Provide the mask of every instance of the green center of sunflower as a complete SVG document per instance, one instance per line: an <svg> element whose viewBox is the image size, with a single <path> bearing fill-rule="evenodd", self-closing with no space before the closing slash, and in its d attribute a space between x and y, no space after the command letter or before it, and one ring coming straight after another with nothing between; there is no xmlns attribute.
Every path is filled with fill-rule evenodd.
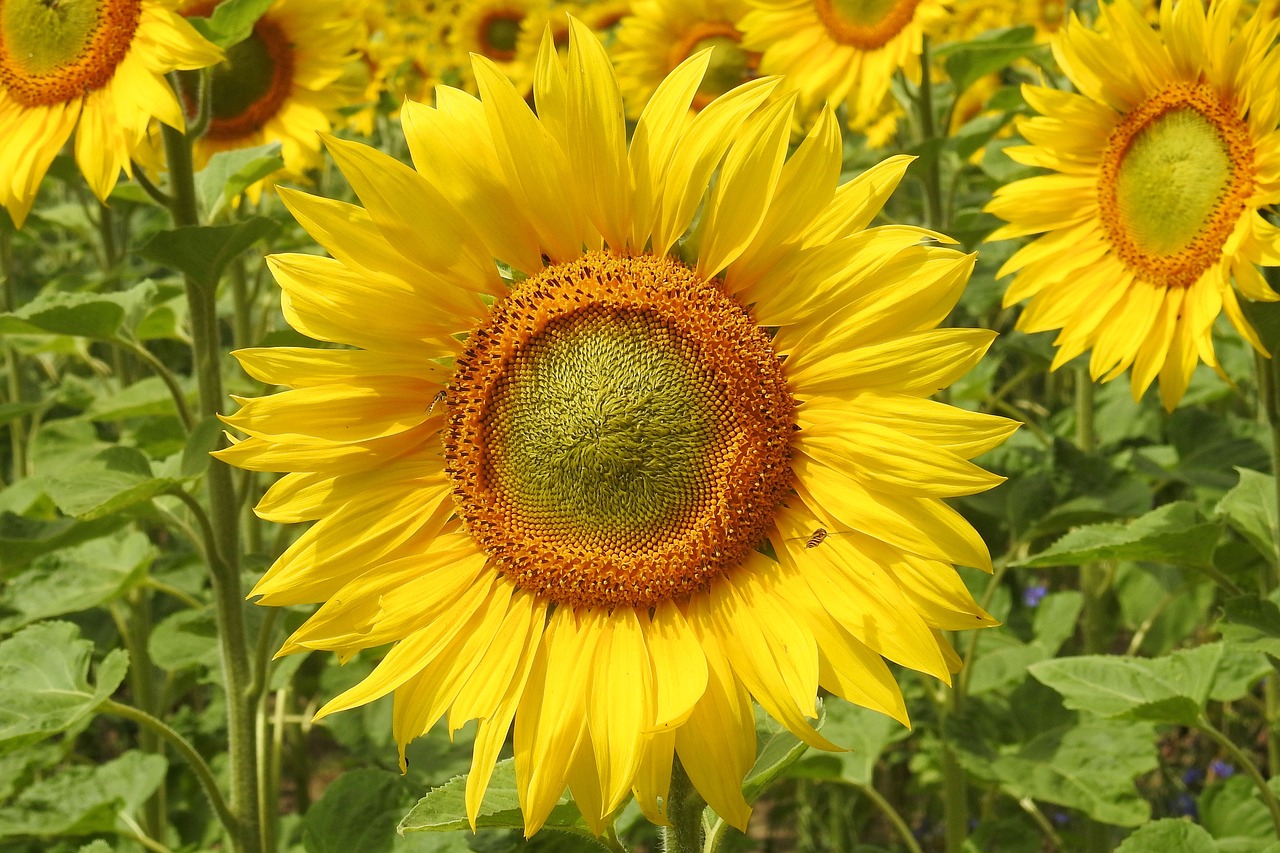
<svg viewBox="0 0 1280 853"><path fill-rule="evenodd" d="M291 93L294 73L294 48L287 35L274 20L263 18L256 23L250 36L226 50L226 60L213 69L210 82L211 120L207 135L213 139L238 139L255 133L277 114Z"/></svg>
<svg viewBox="0 0 1280 853"><path fill-rule="evenodd" d="M1149 124L1134 140L1120 167L1117 183L1117 201L1121 215L1139 248L1155 254L1168 255L1185 248L1209 220L1230 180L1232 163L1224 142L1214 125L1196 110L1183 108L1169 111Z"/></svg>
<svg viewBox="0 0 1280 853"><path fill-rule="evenodd" d="M606 306L591 306L551 322L515 358L494 391L493 415L485 425L484 443L506 451L490 465L494 486L521 507L534 526L601 544L616 543L643 547L673 524L680 524L696 503L698 483L705 478L716 392L713 377L701 367L689 341L650 315Z"/></svg>
<svg viewBox="0 0 1280 853"><path fill-rule="evenodd" d="M523 14L516 10L502 10L483 17L480 26L480 43L485 47L484 54L490 58L501 61L509 61L514 58Z"/></svg>
<svg viewBox="0 0 1280 853"><path fill-rule="evenodd" d="M790 487L789 444L795 407L768 338L742 307L677 261L649 256L623 257L595 251L574 262L555 265L519 285L472 335L450 382L445 453L460 518L499 568L521 586L573 606L641 606L684 595L737 565L764 537L776 506Z"/></svg>
<svg viewBox="0 0 1280 853"><path fill-rule="evenodd" d="M1189 286L1220 259L1222 248L1243 212L1254 187L1253 148L1248 129L1231 105L1222 103L1209 84L1175 83L1129 112L1113 131L1101 161L1098 189L1101 221L1119 258L1141 279L1170 286Z"/></svg>
<svg viewBox="0 0 1280 853"><path fill-rule="evenodd" d="M112 76L130 47L141 13L140 0L6 0L0 3L0 84L24 107L42 106L67 101L102 87Z"/></svg>
<svg viewBox="0 0 1280 853"><path fill-rule="evenodd" d="M911 22L920 0L814 0L814 7L820 20L835 41L866 51L872 51L883 47Z"/></svg>

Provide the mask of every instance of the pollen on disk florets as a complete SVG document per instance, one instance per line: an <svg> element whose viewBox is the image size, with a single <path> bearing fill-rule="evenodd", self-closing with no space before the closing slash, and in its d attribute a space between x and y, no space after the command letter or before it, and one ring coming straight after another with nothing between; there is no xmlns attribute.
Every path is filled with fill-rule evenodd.
<svg viewBox="0 0 1280 853"><path fill-rule="evenodd" d="M9 0L0 4L0 85L23 107L37 107L70 101L106 85L131 47L141 16L141 0L108 0L101 2L86 0L52 3L35 0Z"/></svg>
<svg viewBox="0 0 1280 853"><path fill-rule="evenodd" d="M790 447L795 405L768 336L740 304L672 258L592 252L577 260L553 265L517 286L470 336L447 391L449 422L443 443L459 517L496 566L518 585L569 606L648 606L692 592L740 563L763 539L774 511L791 486Z"/></svg>

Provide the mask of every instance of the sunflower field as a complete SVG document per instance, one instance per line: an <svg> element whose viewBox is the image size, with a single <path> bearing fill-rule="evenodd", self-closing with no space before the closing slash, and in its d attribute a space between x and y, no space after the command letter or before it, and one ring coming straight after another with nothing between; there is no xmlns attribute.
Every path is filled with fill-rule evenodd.
<svg viewBox="0 0 1280 853"><path fill-rule="evenodd" d="M0 853L503 853L833 851L1280 853L1280 268L1280 1L1247 0L0 0Z"/></svg>

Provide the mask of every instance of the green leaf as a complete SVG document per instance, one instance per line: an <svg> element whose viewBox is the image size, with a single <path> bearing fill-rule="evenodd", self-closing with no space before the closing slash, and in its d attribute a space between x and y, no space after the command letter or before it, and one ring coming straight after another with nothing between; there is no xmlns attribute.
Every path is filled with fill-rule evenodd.
<svg viewBox="0 0 1280 853"><path fill-rule="evenodd" d="M168 388L158 376L144 378L114 393L97 398L84 412L83 417L97 422L108 422L140 417L176 415L176 406ZM194 398L194 392L189 392L185 395L190 403Z"/></svg>
<svg viewBox="0 0 1280 853"><path fill-rule="evenodd" d="M29 569L14 578L0 593L0 609L9 613L0 613L0 633L9 633L32 622L97 606L116 598L142 581L155 554L147 537L135 530L116 534L37 558Z"/></svg>
<svg viewBox="0 0 1280 853"><path fill-rule="evenodd" d="M1280 658L1280 608L1274 601L1253 596L1245 595L1228 599L1223 606L1223 618L1217 626L1224 639L1233 646L1266 652L1276 658Z"/></svg>
<svg viewBox="0 0 1280 853"><path fill-rule="evenodd" d="M1074 634L1076 623L1083 604L1083 596L1074 590L1047 595L1037 609L1033 626L1034 639L1029 643L1022 643L1010 632L996 632L982 635L978 640L981 651L970 665L968 690L971 695L980 695L1022 681L1030 665L1053 657L1065 641Z"/></svg>
<svg viewBox="0 0 1280 853"><path fill-rule="evenodd" d="M756 707L757 757L753 766L744 779L743 788L747 802L753 802L804 755L808 746ZM825 702L819 705L819 718L814 728L822 728L825 721Z"/></svg>
<svg viewBox="0 0 1280 853"><path fill-rule="evenodd" d="M829 699L825 704L826 715L822 734L835 743L849 748L847 752L835 753L812 751L802 757L793 769L791 775L812 778L839 779L865 786L871 785L873 771L881 755L887 747L908 737L911 731L895 720L877 712L837 699Z"/></svg>
<svg viewBox="0 0 1280 853"><path fill-rule="evenodd" d="M110 295L55 292L40 296L13 312L0 315L0 333L23 334L49 333L81 336L102 339L112 338L122 324L127 314L119 299Z"/></svg>
<svg viewBox="0 0 1280 853"><path fill-rule="evenodd" d="M982 757L965 751L961 756L967 770L979 778L996 781L1016 798L1025 797L1081 810L1097 821L1122 826L1135 826L1149 819L1150 807L1134 786L1134 778L1155 768L1158 763L1151 724L1092 719L1069 728L1047 731L1024 744L1007 747L994 757Z"/></svg>
<svg viewBox="0 0 1280 853"><path fill-rule="evenodd" d="M348 853L353 850L362 853L390 853L397 839L396 822L411 798L399 777L386 771L371 769L359 769L347 772L330 784L323 795L306 813L303 820L303 842L307 853Z"/></svg>
<svg viewBox="0 0 1280 853"><path fill-rule="evenodd" d="M111 762L94 767L77 766L64 769L26 789L0 813L0 837L31 836L41 838L123 831L134 835L137 820L133 816L163 781L168 763L162 756L130 751Z"/></svg>
<svg viewBox="0 0 1280 853"><path fill-rule="evenodd" d="M1257 332L1260 340L1268 352L1274 355L1280 352L1280 303L1258 302L1243 298L1239 302L1242 313Z"/></svg>
<svg viewBox="0 0 1280 853"><path fill-rule="evenodd" d="M41 555L103 536L124 524L127 520L122 516L113 516L85 522L70 518L62 518L51 520L27 518L9 511L2 511L0 515L0 577L11 575L24 568Z"/></svg>
<svg viewBox="0 0 1280 853"><path fill-rule="evenodd" d="M204 474L210 463L209 453L216 449L222 436L223 423L214 416L210 416L203 419L192 429L182 456L180 470L183 477L194 477Z"/></svg>
<svg viewBox="0 0 1280 853"><path fill-rule="evenodd" d="M216 624L212 610L182 610L165 618L156 625L148 640L148 649L154 663L162 669L172 672L195 666L216 667L219 659Z"/></svg>
<svg viewBox="0 0 1280 853"><path fill-rule="evenodd" d="M254 24L271 5L274 0L226 0L219 4L208 18L195 17L188 19L205 38L223 48L231 47L247 38L252 31Z"/></svg>
<svg viewBox="0 0 1280 853"><path fill-rule="evenodd" d="M0 755L37 742L73 726L90 715L122 683L128 664L128 655L121 649L111 651L98 667L96 684L89 683L88 674L94 644L79 638L79 628L68 622L43 622L25 628L0 644L0 693L5 699L0 705Z"/></svg>
<svg viewBox="0 0 1280 853"><path fill-rule="evenodd" d="M465 810L465 794L466 776L460 776L443 785L432 790L415 805L399 824L399 832L438 832L470 829ZM497 762L477 817L477 827L523 829L524 821L519 806L513 758ZM588 835L589 831L581 820L577 807L563 796L546 821L547 828Z"/></svg>
<svg viewBox="0 0 1280 853"><path fill-rule="evenodd" d="M83 520L100 518L146 501L176 486L178 481L171 478L159 478L152 476L150 463L141 451L125 446L114 446L101 451L86 461L48 480L47 489L49 496L63 512Z"/></svg>
<svg viewBox="0 0 1280 853"><path fill-rule="evenodd" d="M1194 504L1187 502L1175 502L1163 506L1128 523L1102 523L1078 528L1064 535L1049 548L1016 565L1024 567L1043 567L1081 564L1107 560L1135 560L1198 567L1209 567L1221 533L1219 525L1202 521Z"/></svg>
<svg viewBox="0 0 1280 853"><path fill-rule="evenodd" d="M1067 708L1087 711L1106 717L1125 717L1173 724L1196 725L1208 700L1239 694L1266 671L1265 660L1259 655L1230 649L1221 641L1155 659L1143 659L1101 655L1064 658L1040 662L1029 668L1032 676L1061 694Z"/></svg>
<svg viewBox="0 0 1280 853"><path fill-rule="evenodd" d="M208 289L215 288L228 264L257 241L274 235L280 228L276 221L263 217L252 217L232 224L211 226L189 226L156 233L139 251L144 257L160 264L174 268L187 275L199 285Z"/></svg>
<svg viewBox="0 0 1280 853"><path fill-rule="evenodd" d="M953 43L937 51L938 56L945 56L945 68L958 96L979 79L1002 69L1039 48L1033 27L1025 26L1014 28L988 31L966 42Z"/></svg>
<svg viewBox="0 0 1280 853"><path fill-rule="evenodd" d="M1265 559L1275 560L1277 536L1275 524L1277 506L1274 476L1243 468L1237 468L1239 482L1219 502L1214 511L1214 516L1222 519L1252 544Z"/></svg>
<svg viewBox="0 0 1280 853"><path fill-rule="evenodd" d="M1187 820L1173 819L1161 819L1153 822L1135 831L1116 848L1115 853L1152 853L1157 850L1161 853L1217 853L1218 848L1210 834L1204 829Z"/></svg>
<svg viewBox="0 0 1280 853"><path fill-rule="evenodd" d="M208 165L197 174L195 179L197 194L209 219L214 219L239 195L249 186L283 167L284 163L280 154L281 146L278 141L264 145L215 153L210 159Z"/></svg>
<svg viewBox="0 0 1280 853"><path fill-rule="evenodd" d="M1239 838L1274 839L1275 831L1269 812L1258 796L1257 788L1247 777L1240 775L1207 786L1200 796L1198 802L1200 823L1217 839Z"/></svg>

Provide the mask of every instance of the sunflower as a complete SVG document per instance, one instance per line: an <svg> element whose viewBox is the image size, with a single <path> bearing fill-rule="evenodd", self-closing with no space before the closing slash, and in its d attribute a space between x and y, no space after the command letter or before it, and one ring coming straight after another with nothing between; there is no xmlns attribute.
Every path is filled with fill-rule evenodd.
<svg viewBox="0 0 1280 853"><path fill-rule="evenodd" d="M847 101L851 129L860 130L883 117L892 75L900 69L913 78L919 78L923 35L936 31L948 18L941 0L758 0L740 23L745 49L762 52L761 73L785 75L786 84L798 92L802 111L810 111L825 102Z"/></svg>
<svg viewBox="0 0 1280 853"><path fill-rule="evenodd" d="M1052 44L1056 58L1081 94L1034 86L1023 88L1027 101L1041 115L1021 122L1018 129L1031 145L1005 149L1019 163L1051 169L1054 173L1018 181L1000 189L987 209L1008 221L990 240L1043 234L1011 256L999 274L1018 273L1005 295L1006 306L1031 298L1018 323L1025 331L1059 330L1054 368L1091 349L1090 372L1107 382L1130 368L1133 395L1139 398L1158 376L1163 405L1171 411L1181 399L1198 361L1217 367L1211 333L1217 316L1223 311L1242 336L1261 351L1259 339L1242 314L1235 290L1252 300L1277 300L1256 266L1280 264L1280 232L1260 215L1260 208L1280 201L1280 104L1274 96L1280 79L1280 55L1270 50L1279 26L1254 15L1232 34L1239 2L1217 2L1207 15L1198 1L1162 5L1157 34L1128 1L1101 7L1098 33L1072 20Z"/></svg>
<svg viewBox="0 0 1280 853"><path fill-rule="evenodd" d="M476 81L471 72L469 56L473 54L484 56L495 64L526 94L532 84L533 72L528 53L518 50L522 30L527 29L526 24L532 18L545 23L551 7L551 0L474 0L459 4L447 28L448 61L459 78L462 88L476 92ZM565 19L562 15L557 24L562 26Z"/></svg>
<svg viewBox="0 0 1280 853"><path fill-rule="evenodd" d="M712 47L711 65L694 99L695 108L701 109L719 95L755 77L760 55L741 47L742 34L736 24L750 8L745 0L636 0L631 15L623 18L618 28L614 56L624 101L632 118L637 117L658 86L679 63L700 50Z"/></svg>
<svg viewBox="0 0 1280 853"><path fill-rule="evenodd" d="M57 4L36 0L3 0L0 4L0 162L0 201L18 227L22 226L52 160L75 130L75 158L92 191L103 202L117 183L121 170L132 176L131 156L145 143L152 118L179 129L185 128L181 105L163 77L170 71L202 68L218 62L223 54L160 0L63 0Z"/></svg>
<svg viewBox="0 0 1280 853"><path fill-rule="evenodd" d="M216 152L279 142L287 176L299 180L307 170L321 166L320 146L317 132L329 130L339 108L347 104L352 96L351 85L337 85L357 56L356 48L363 35L364 18L350 13L348 0L276 0L255 24L249 37L229 49L226 62L214 69L211 90L211 118L208 129L195 148L200 165ZM187 16L204 16L211 13L221 0L195 0L182 6Z"/></svg>
<svg viewBox="0 0 1280 853"><path fill-rule="evenodd" d="M565 61L546 38L537 65L537 114L493 61L474 60L481 99L442 86L434 108L408 102L401 117L416 170L359 143L326 140L364 208L285 189L283 201L332 256L272 255L287 320L304 334L348 349L243 349L237 356L250 376L291 390L247 401L225 422L248 436L217 455L248 470L287 472L256 507L260 517L279 522L316 521L253 588L262 605L323 604L280 651L331 650L343 657L393 642L370 677L322 707L320 717L394 693L393 730L401 749L444 717L450 730L479 719L465 802L473 820L513 720L516 776L528 834L538 830L567 786L596 832L632 790L650 819L663 823L674 755L714 810L741 828L750 816L740 785L756 756L752 698L809 745L837 748L811 727L818 687L906 722L904 703L884 658L947 681L959 662L940 632L995 623L968 594L952 564L991 567L982 539L942 498L985 490L1000 480L968 460L1003 441L1014 424L927 400L976 364L994 336L983 329L934 329L960 296L974 258L930 243L931 233L909 226L867 227L903 175L909 158L895 157L838 188L842 139L830 109L788 160L792 99L766 103L777 81L753 80L688 116L710 56L705 50L677 67L652 97L627 148L618 86L602 45L576 20Z"/></svg>

